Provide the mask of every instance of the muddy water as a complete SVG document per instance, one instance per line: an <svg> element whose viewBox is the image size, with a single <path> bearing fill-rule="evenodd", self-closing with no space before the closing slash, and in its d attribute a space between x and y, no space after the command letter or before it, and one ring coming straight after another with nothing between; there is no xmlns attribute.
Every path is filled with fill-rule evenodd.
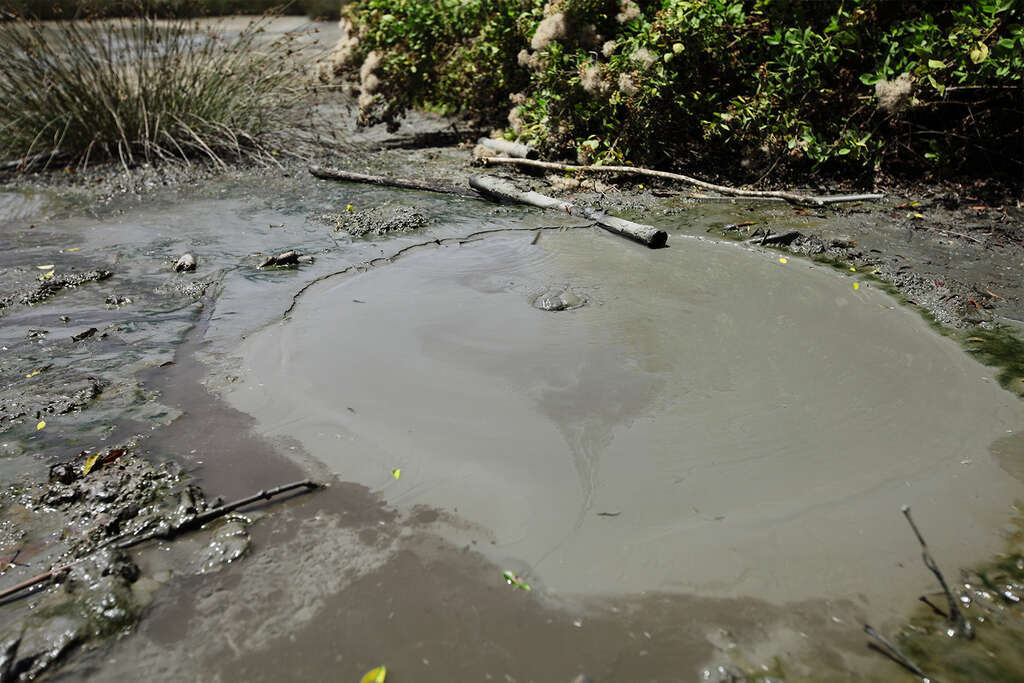
<svg viewBox="0 0 1024 683"><path fill-rule="evenodd" d="M451 538L486 537L478 548L502 566L514 569L547 594L606 595L668 590L714 597L756 596L776 602L826 597L859 597L873 615L894 614L922 585L918 553L899 515L900 504L912 504L936 556L963 565L1000 549L998 529L1024 488L989 455L989 444L1023 427L1019 402L992 382L990 372L869 284L793 258L782 264L775 254L675 235L668 250L650 251L597 231L562 232L508 233L411 250L391 264L326 280L301 297L289 320L250 338L242 349L244 378L227 396L233 405L256 417L264 434L295 441L344 480L364 484L405 511L420 503L446 511L455 522L443 532ZM551 312L530 306L539 293L567 286L587 301L580 309Z"/></svg>

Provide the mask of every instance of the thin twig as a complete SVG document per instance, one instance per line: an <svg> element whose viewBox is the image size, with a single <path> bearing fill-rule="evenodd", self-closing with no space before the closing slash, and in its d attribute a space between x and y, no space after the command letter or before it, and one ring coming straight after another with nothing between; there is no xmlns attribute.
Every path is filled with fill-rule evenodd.
<svg viewBox="0 0 1024 683"><path fill-rule="evenodd" d="M888 656L911 672L918 676L924 681L931 683L939 683L936 679L932 678L926 674L911 660L897 648L897 647L869 625L865 624L863 629L867 635L880 643L883 647L878 648L882 653Z"/></svg>
<svg viewBox="0 0 1024 683"><path fill-rule="evenodd" d="M502 164L561 171L597 173L610 173L646 176L682 182L725 194L740 197L781 199L795 204L819 206L829 204L881 199L884 195L878 194L840 195L834 196L812 196L783 191L766 191L748 190L710 183L696 178L680 174L637 167L623 166L582 166L515 158L493 157L482 157L478 159L483 165Z"/></svg>
<svg viewBox="0 0 1024 683"><path fill-rule="evenodd" d="M937 578L947 599L949 613L948 622L950 629L962 636L972 640L974 634L972 625L963 615L956 600L951 592L943 575L931 554L922 535L913 519L908 505L903 505L901 511L908 521L922 548L922 558L925 565Z"/></svg>
<svg viewBox="0 0 1024 683"><path fill-rule="evenodd" d="M928 228L928 230L948 237L957 237L980 244L984 244L983 240L974 237L966 234L948 231L936 228Z"/></svg>
<svg viewBox="0 0 1024 683"><path fill-rule="evenodd" d="M127 539L114 545L119 549L125 549L155 538L171 538L186 531L198 528L211 521L228 514L239 508L261 500L266 500L286 492L300 488L311 490L318 488L322 485L309 479L284 485L268 490L263 490L253 495L211 509L188 518L168 530L160 529L145 535Z"/></svg>

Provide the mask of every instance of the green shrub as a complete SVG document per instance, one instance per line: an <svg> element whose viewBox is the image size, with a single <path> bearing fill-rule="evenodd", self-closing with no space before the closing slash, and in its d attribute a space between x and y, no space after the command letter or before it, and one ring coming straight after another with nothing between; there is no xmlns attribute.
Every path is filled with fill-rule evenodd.
<svg viewBox="0 0 1024 683"><path fill-rule="evenodd" d="M285 124L290 108L301 95L301 76L288 58L290 36L271 43L258 40L267 18L252 21L242 32L218 32L215 26L203 31L187 19L158 20L147 14L137 18L47 22L11 21L0 23L0 40L5 56L0 65L0 146L7 158L47 154L60 149L60 156L85 165L91 159L116 159L126 166L143 161L205 157L222 164L225 159L247 156L270 159L264 143L267 135Z"/></svg>
<svg viewBox="0 0 1024 683"><path fill-rule="evenodd" d="M356 37L346 55L350 75L360 75L364 123L393 122L410 106L465 112L498 123L513 109L506 134L541 147L546 154L593 162L632 161L664 165L702 159L730 158L750 163L749 177L768 168L812 169L845 174L936 168L981 172L1001 169L1019 177L1024 165L1021 92L1024 69L1024 3L1009 0L903 3L880 0L851 0L841 3L772 0L454 0L356 0L343 9Z"/></svg>

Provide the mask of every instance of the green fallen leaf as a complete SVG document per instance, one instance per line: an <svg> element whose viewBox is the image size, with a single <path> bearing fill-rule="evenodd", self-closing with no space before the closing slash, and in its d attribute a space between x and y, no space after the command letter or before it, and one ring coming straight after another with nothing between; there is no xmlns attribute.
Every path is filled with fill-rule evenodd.
<svg viewBox="0 0 1024 683"><path fill-rule="evenodd" d="M531 591L532 589L521 577L510 571L507 570L503 572L503 577L508 584L519 588L526 591Z"/></svg>

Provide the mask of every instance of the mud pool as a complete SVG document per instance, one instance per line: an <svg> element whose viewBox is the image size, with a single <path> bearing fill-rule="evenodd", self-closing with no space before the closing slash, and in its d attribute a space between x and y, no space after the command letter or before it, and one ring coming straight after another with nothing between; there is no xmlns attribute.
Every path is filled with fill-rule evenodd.
<svg viewBox="0 0 1024 683"><path fill-rule="evenodd" d="M243 348L243 381L227 396L233 405L257 418L262 434L294 440L343 479L366 485L400 508L426 504L459 520L446 534L458 541L462 524L486 531L483 553L553 594L613 594L676 591L723 597L756 596L773 601L860 596L875 614L889 612L920 583L916 551L898 517L900 504L910 504L933 531L929 536L937 554L964 562L996 552L1002 541L994 532L1024 488L987 453L991 442L1023 427L1019 401L993 383L990 372L877 289L808 262L676 233L668 249L651 251L593 229L516 233L426 245L373 267L326 280L303 294L288 320L250 338ZM530 305L540 292L566 286L587 299L578 310L541 311Z"/></svg>

